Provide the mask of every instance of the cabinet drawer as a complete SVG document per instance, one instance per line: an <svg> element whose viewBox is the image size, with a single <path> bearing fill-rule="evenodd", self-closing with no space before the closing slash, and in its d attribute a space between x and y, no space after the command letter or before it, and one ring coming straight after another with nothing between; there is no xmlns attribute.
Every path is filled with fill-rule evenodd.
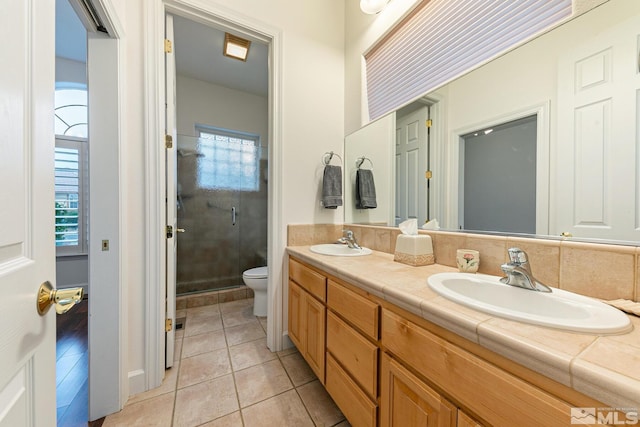
<svg viewBox="0 0 640 427"><path fill-rule="evenodd" d="M381 331L383 346L408 365L413 367L426 378L484 419L492 425L527 425L566 426L570 424L570 405L552 396L532 385L440 338L417 325L387 310L383 310Z"/></svg>
<svg viewBox="0 0 640 427"><path fill-rule="evenodd" d="M327 313L327 349L332 355L346 370L368 395L372 400L376 400L377 390L377 380L378 348L330 311Z"/></svg>
<svg viewBox="0 0 640 427"><path fill-rule="evenodd" d="M352 426L376 426L377 418L377 408L360 389L356 384L342 369L329 353L327 353L326 360L327 364L326 375L326 389Z"/></svg>
<svg viewBox="0 0 640 427"><path fill-rule="evenodd" d="M326 302L326 277L304 265L296 260L290 258L289 263L289 274L290 278L307 291L323 302Z"/></svg>
<svg viewBox="0 0 640 427"><path fill-rule="evenodd" d="M378 340L379 308L378 304L372 302L341 285L329 279L328 282L328 306L345 319L350 322L364 333L374 340Z"/></svg>

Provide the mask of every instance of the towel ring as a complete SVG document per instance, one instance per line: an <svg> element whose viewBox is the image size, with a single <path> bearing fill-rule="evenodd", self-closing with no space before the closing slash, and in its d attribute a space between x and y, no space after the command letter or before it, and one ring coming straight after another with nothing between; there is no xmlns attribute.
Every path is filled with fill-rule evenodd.
<svg viewBox="0 0 640 427"><path fill-rule="evenodd" d="M356 161L356 166L359 170L361 168L362 164L366 161L368 161L370 163L371 167L372 170L374 166L372 162L369 158L362 156L363 157L359 157Z"/></svg>
<svg viewBox="0 0 640 427"><path fill-rule="evenodd" d="M342 163L342 159L341 156L331 151L332 152L327 152L323 154L322 160L323 164L328 165L329 165L334 156L338 158L340 160L340 164Z"/></svg>

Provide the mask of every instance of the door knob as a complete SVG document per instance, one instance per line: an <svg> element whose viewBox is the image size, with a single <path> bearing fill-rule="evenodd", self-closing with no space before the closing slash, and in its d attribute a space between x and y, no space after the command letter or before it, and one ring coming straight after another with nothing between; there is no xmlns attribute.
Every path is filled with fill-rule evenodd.
<svg viewBox="0 0 640 427"><path fill-rule="evenodd" d="M53 287L49 281L46 281L40 285L37 298L37 308L39 315L45 315L51 306L51 305L55 305L57 314L63 314L70 310L73 306L82 300L84 292L82 287L57 290L53 288Z"/></svg>

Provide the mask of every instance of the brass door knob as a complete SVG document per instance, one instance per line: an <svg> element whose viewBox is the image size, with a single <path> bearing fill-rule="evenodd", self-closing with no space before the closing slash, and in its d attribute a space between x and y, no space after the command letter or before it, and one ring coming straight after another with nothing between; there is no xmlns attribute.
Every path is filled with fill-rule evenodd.
<svg viewBox="0 0 640 427"><path fill-rule="evenodd" d="M82 300L84 292L82 288L73 288L57 290L53 288L50 282L46 281L40 285L37 298L37 309L39 314L43 315L47 313L51 305L55 305L57 314L63 314L70 310L73 306Z"/></svg>

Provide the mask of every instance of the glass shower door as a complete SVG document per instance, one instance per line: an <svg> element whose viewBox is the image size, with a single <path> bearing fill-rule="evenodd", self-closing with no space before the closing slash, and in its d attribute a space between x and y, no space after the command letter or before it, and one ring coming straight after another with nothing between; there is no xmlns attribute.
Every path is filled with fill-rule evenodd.
<svg viewBox="0 0 640 427"><path fill-rule="evenodd" d="M247 199L251 207L251 194L259 191L260 147L252 140L231 137L227 135L214 134L198 138L178 135L178 226L189 231L178 236L177 294L182 294L230 288L242 285L242 272L255 261L245 262L247 247L243 243L243 230L248 230L251 235L252 225L246 222L252 215L245 211L242 205Z"/></svg>

